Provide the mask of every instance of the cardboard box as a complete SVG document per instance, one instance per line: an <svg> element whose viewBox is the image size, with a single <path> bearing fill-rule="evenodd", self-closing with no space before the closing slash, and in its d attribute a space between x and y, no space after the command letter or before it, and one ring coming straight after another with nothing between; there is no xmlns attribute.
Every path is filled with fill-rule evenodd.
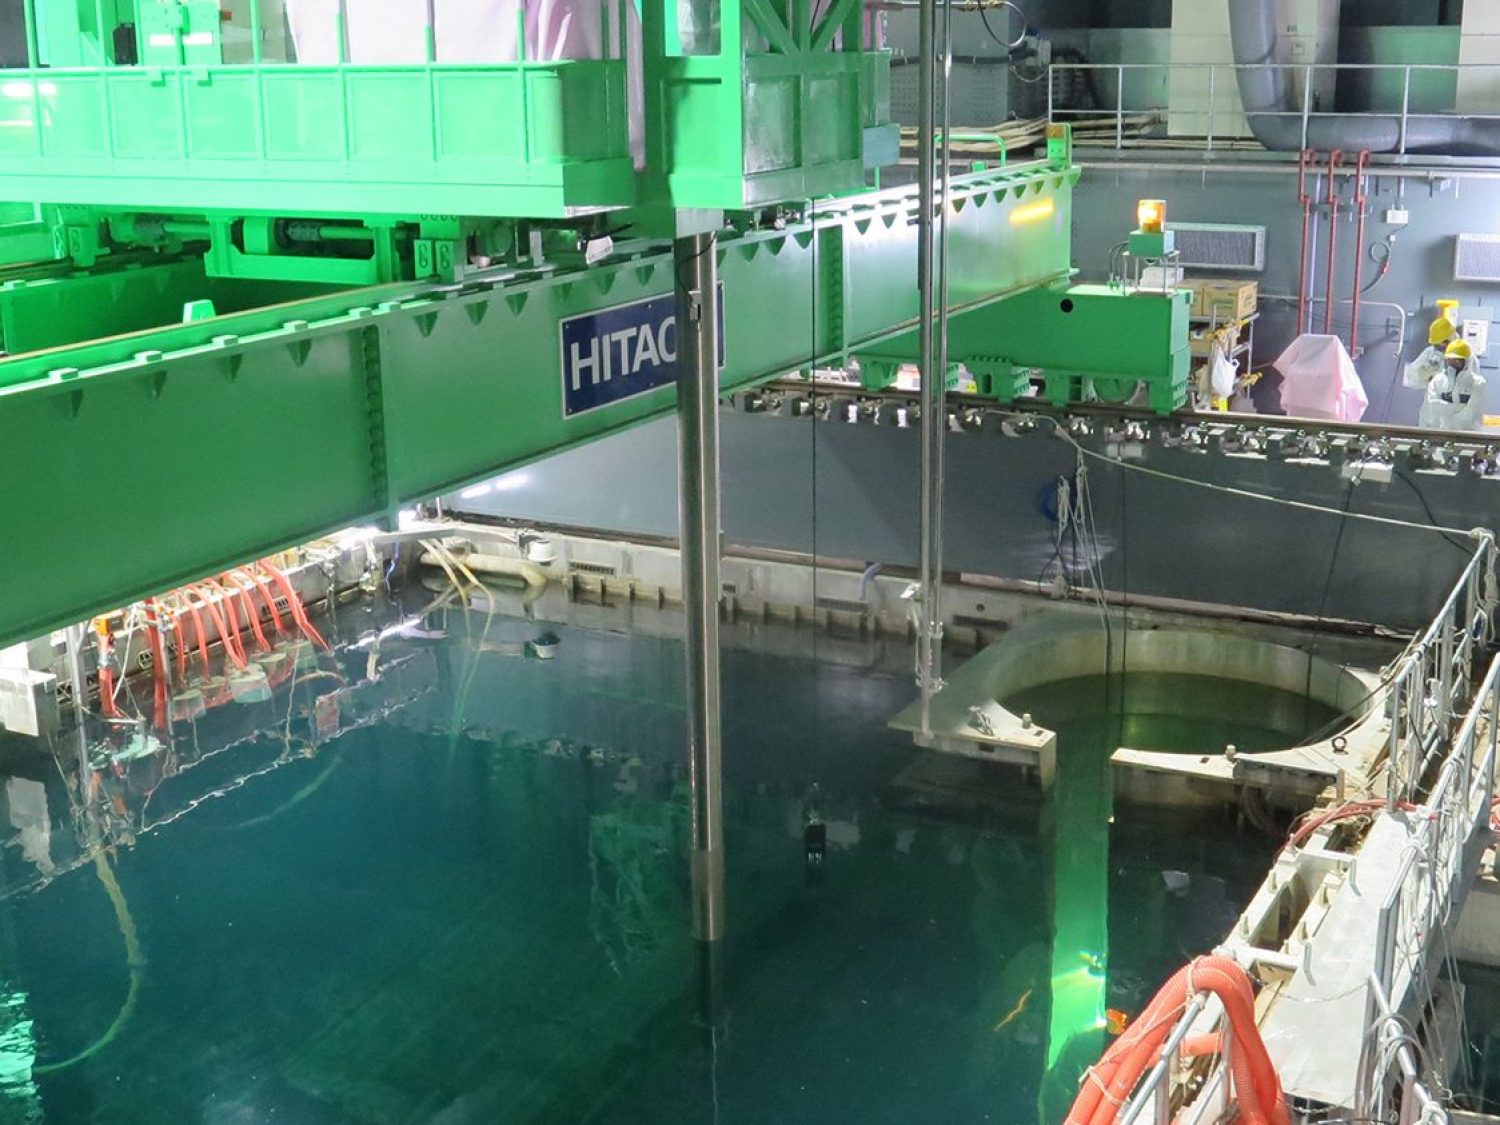
<svg viewBox="0 0 1500 1125"><path fill-rule="evenodd" d="M1189 279L1184 284L1193 291L1194 297L1191 313L1195 316L1215 318L1222 321L1243 319L1255 313L1258 303L1258 282L1229 280Z"/></svg>

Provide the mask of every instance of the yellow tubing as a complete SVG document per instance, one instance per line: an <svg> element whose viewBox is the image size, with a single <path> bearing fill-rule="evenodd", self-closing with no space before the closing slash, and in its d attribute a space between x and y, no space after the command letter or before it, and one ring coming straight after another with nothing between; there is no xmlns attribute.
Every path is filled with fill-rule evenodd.
<svg viewBox="0 0 1500 1125"><path fill-rule="evenodd" d="M105 850L100 848L94 858L96 873L112 903L126 952L129 971L129 983L126 997L114 1020L101 1037L78 1054L63 1060L33 1067L33 1075L43 1075L63 1070L86 1060L105 1048L114 1040L129 1021L135 1008L144 973L145 960L135 925L122 891L109 864Z"/></svg>

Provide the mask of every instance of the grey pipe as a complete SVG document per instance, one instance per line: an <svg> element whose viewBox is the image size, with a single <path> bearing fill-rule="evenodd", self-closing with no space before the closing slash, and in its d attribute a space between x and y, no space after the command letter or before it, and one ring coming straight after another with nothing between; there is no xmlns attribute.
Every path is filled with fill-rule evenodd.
<svg viewBox="0 0 1500 1125"><path fill-rule="evenodd" d="M1305 147L1323 151L1332 150L1460 155L1500 155L1500 121L1472 120L1453 115L1407 117L1403 150L1402 121L1399 115L1347 116L1309 116L1303 141L1303 115L1294 107L1292 78L1298 71L1277 67L1277 0L1229 0L1230 30L1239 92L1251 131L1264 148L1275 151L1297 151Z"/></svg>

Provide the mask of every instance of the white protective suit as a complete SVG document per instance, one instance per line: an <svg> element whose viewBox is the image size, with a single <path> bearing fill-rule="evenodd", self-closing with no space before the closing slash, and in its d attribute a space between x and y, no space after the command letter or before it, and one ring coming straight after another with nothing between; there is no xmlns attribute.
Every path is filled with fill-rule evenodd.
<svg viewBox="0 0 1500 1125"><path fill-rule="evenodd" d="M1471 361L1455 373L1446 366L1427 383L1425 400L1419 412L1418 426L1426 429L1467 431L1480 428L1483 422L1485 380L1478 372L1475 362Z"/></svg>
<svg viewBox="0 0 1500 1125"><path fill-rule="evenodd" d="M1406 367L1403 380L1405 386L1416 389L1426 389L1434 377L1441 373L1445 366L1443 346L1433 345L1427 348Z"/></svg>

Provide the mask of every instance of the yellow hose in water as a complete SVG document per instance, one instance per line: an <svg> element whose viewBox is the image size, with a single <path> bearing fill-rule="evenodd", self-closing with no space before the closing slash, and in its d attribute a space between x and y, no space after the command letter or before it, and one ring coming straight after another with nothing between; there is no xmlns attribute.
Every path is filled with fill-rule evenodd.
<svg viewBox="0 0 1500 1125"><path fill-rule="evenodd" d="M144 974L145 961L136 928L124 895L109 864L105 850L101 848L95 855L94 860L96 873L112 903L126 952L129 971L129 982L127 995L113 1022L100 1038L81 1052L67 1059L34 1067L32 1075L43 1075L65 1069L88 1059L109 1045L131 1019Z"/></svg>

